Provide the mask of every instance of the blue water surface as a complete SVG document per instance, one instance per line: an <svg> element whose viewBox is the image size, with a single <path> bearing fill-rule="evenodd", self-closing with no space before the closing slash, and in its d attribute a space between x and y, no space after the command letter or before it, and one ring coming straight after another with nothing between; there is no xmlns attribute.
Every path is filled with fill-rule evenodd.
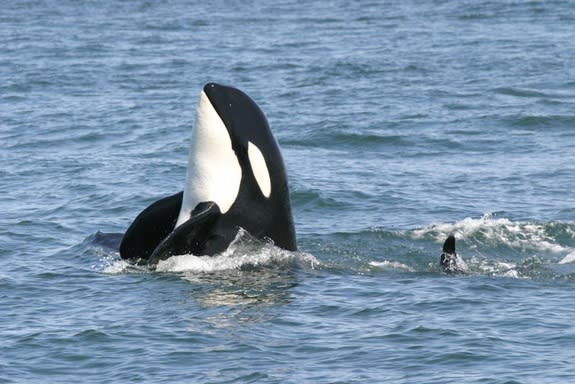
<svg viewBox="0 0 575 384"><path fill-rule="evenodd" d="M0 383L138 383L575 383L574 353L575 222L575 9L571 1L437 1L283 2L83 1L28 0L3 4L0 20ZM116 243L137 214L153 201L183 189L196 104L203 84L212 81L239 87L253 98L266 114L286 161L299 252L287 252L243 234L225 253L211 258L187 255L175 258L155 272L120 261ZM443 273L438 265L442 241L454 233L466 273L454 276Z"/></svg>

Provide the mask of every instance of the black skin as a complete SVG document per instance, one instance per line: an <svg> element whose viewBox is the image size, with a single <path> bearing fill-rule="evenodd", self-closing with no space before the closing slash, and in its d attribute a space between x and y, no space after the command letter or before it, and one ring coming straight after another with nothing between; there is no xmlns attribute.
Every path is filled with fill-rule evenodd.
<svg viewBox="0 0 575 384"><path fill-rule="evenodd" d="M174 228L180 211L183 197L183 192L179 192L171 196L163 198L155 202L142 211L135 219L123 236L120 246L120 254L123 259L140 260L147 260L151 255L160 242L170 234Z"/></svg>
<svg viewBox="0 0 575 384"><path fill-rule="evenodd" d="M176 228L155 248L153 253L148 259L148 264L153 265L157 264L159 260L164 260L172 256L191 253L194 254L200 254L205 249L207 244L211 239L210 232L215 222L220 218L221 214L220 210L216 203L212 202L207 202L198 204L191 214L191 218Z"/></svg>
<svg viewBox="0 0 575 384"><path fill-rule="evenodd" d="M451 273L455 273L459 271L457 267L457 262L456 264L457 256L455 246L455 237L451 234L445 241L443 246L442 253L440 257L440 263L444 272Z"/></svg>
<svg viewBox="0 0 575 384"><path fill-rule="evenodd" d="M204 86L204 91L225 125L232 141L232 146L242 169L241 186L236 201L218 223L217 233L226 233L225 237L230 241L235 237L236 228L233 233L233 237L229 238L229 228L239 225L256 238L262 238L266 237L273 240L275 244L281 248L293 251L297 250L295 230L291 210L286 172L281 153L276 141L272 135L266 118L255 102L241 91L237 89L211 83ZM271 180L272 193L268 200L263 196L258 186L252 171L247 151L249 141L262 150Z"/></svg>
<svg viewBox="0 0 575 384"><path fill-rule="evenodd" d="M452 235L450 235L445 241L443 247L443 253L454 254L456 254L455 243L455 237Z"/></svg>
<svg viewBox="0 0 575 384"><path fill-rule="evenodd" d="M279 148L271 133L265 116L255 102L238 89L210 83L204 87L204 91L216 111L224 123L232 142L232 146L242 170L240 186L236 200L225 214L221 214L219 207L214 202L202 202L193 210L189 221L174 229L182 203L183 191L162 199L152 204L139 214L124 235L120 248L120 254L123 259L138 260L147 260L147 264L154 265L159 261L178 254L214 255L225 250L234 239L240 227L244 229L256 238L270 238L278 247L293 251L297 250L295 231L291 210L286 172ZM272 194L267 199L262 193L255 179L248 156L248 146L250 142L262 151L270 177Z"/></svg>

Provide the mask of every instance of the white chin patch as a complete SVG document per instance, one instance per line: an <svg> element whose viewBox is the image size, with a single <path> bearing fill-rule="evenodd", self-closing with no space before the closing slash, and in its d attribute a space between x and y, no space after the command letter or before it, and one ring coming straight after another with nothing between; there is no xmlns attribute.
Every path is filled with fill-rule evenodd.
<svg viewBox="0 0 575 384"><path fill-rule="evenodd" d="M271 183L268 169L264 158L261 152L257 146L250 142L248 144L248 155L251 166L254 176L261 191L263 195L267 198L269 198L271 193Z"/></svg>
<svg viewBox="0 0 575 384"><path fill-rule="evenodd" d="M182 205L176 227L188 220L191 212L199 202L213 201L218 204L222 214L226 213L235 201L239 191L242 172L239 162L232 148L232 143L227 129L204 92L202 91L197 108L195 125L192 132L186 181Z"/></svg>

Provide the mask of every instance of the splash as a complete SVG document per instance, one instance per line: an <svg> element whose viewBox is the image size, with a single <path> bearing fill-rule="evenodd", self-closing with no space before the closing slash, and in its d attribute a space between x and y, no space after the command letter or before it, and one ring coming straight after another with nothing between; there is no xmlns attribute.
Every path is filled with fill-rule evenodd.
<svg viewBox="0 0 575 384"><path fill-rule="evenodd" d="M234 240L226 250L220 254L212 256L178 255L159 262L155 270L164 273L179 273L183 272L202 273L210 273L234 270L253 269L265 267L291 266L295 265L313 269L318 267L320 263L313 255L302 252L292 252L277 247L270 241L255 239L241 228ZM101 264L99 268L105 273L113 274L126 273L141 273L149 271L147 267L135 265L118 258L117 252L105 255L100 259Z"/></svg>
<svg viewBox="0 0 575 384"><path fill-rule="evenodd" d="M118 252L112 252L114 253L104 255L99 259L100 263L97 265L93 265L92 269L100 271L105 274L115 275L119 274L132 273L145 273L149 270L144 266L129 263L128 261L121 259Z"/></svg>
<svg viewBox="0 0 575 384"><path fill-rule="evenodd" d="M574 224L553 222L549 223L541 222L515 222L506 218L497 218L492 214L487 214L478 219L466 218L456 223L436 223L428 227L409 231L409 235L416 239L432 239L440 243L450 234L454 234L457 239L466 243L469 248L473 249L485 246L510 249L521 253L544 254L551 254L559 256L571 255L575 262L575 248L558 243L558 236L563 235L575 239Z"/></svg>
<svg viewBox="0 0 575 384"><path fill-rule="evenodd" d="M523 278L528 276L522 272L520 266L515 263L489 259L474 257L472 257L465 266L465 273L472 274L480 274L484 275L517 278Z"/></svg>
<svg viewBox="0 0 575 384"><path fill-rule="evenodd" d="M572 251L561 260L560 260L558 264L565 264L574 263L575 261L575 251Z"/></svg>
<svg viewBox="0 0 575 384"><path fill-rule="evenodd" d="M234 240L224 252L218 255L212 256L178 255L159 262L156 268L157 272L187 272L208 273L231 270L237 270L245 268L254 268L272 265L276 266L293 264L306 265L313 269L319 265L319 261L312 255L301 252L293 252L282 249L273 245L274 242L255 239L244 230L240 229Z"/></svg>
<svg viewBox="0 0 575 384"><path fill-rule="evenodd" d="M403 236L418 241L432 241L439 244L450 234L454 234L458 241L458 254L465 262L465 273L520 278L531 278L549 275L550 270L556 270L555 265L575 263L575 249L573 245L575 238L575 224L562 222L518 222L505 218L499 218L492 214L487 214L479 218L467 218L454 223L435 223L427 227L410 230L403 232Z"/></svg>

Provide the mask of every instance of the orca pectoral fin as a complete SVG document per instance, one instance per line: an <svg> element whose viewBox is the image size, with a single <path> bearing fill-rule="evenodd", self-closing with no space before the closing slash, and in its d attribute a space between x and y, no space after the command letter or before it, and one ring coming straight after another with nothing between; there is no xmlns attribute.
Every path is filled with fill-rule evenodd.
<svg viewBox="0 0 575 384"><path fill-rule="evenodd" d="M165 260L174 255L194 254L198 254L202 248L212 227L221 215L221 212L216 202L202 202L195 207L191 214L191 218L173 230L155 249L148 259L148 265L154 266L161 260Z"/></svg>
<svg viewBox="0 0 575 384"><path fill-rule="evenodd" d="M158 200L142 211L133 221L123 236L119 249L122 259L143 260L147 260L154 250L161 242L164 238L170 234L174 228L182 204L183 192L179 192L171 196Z"/></svg>

